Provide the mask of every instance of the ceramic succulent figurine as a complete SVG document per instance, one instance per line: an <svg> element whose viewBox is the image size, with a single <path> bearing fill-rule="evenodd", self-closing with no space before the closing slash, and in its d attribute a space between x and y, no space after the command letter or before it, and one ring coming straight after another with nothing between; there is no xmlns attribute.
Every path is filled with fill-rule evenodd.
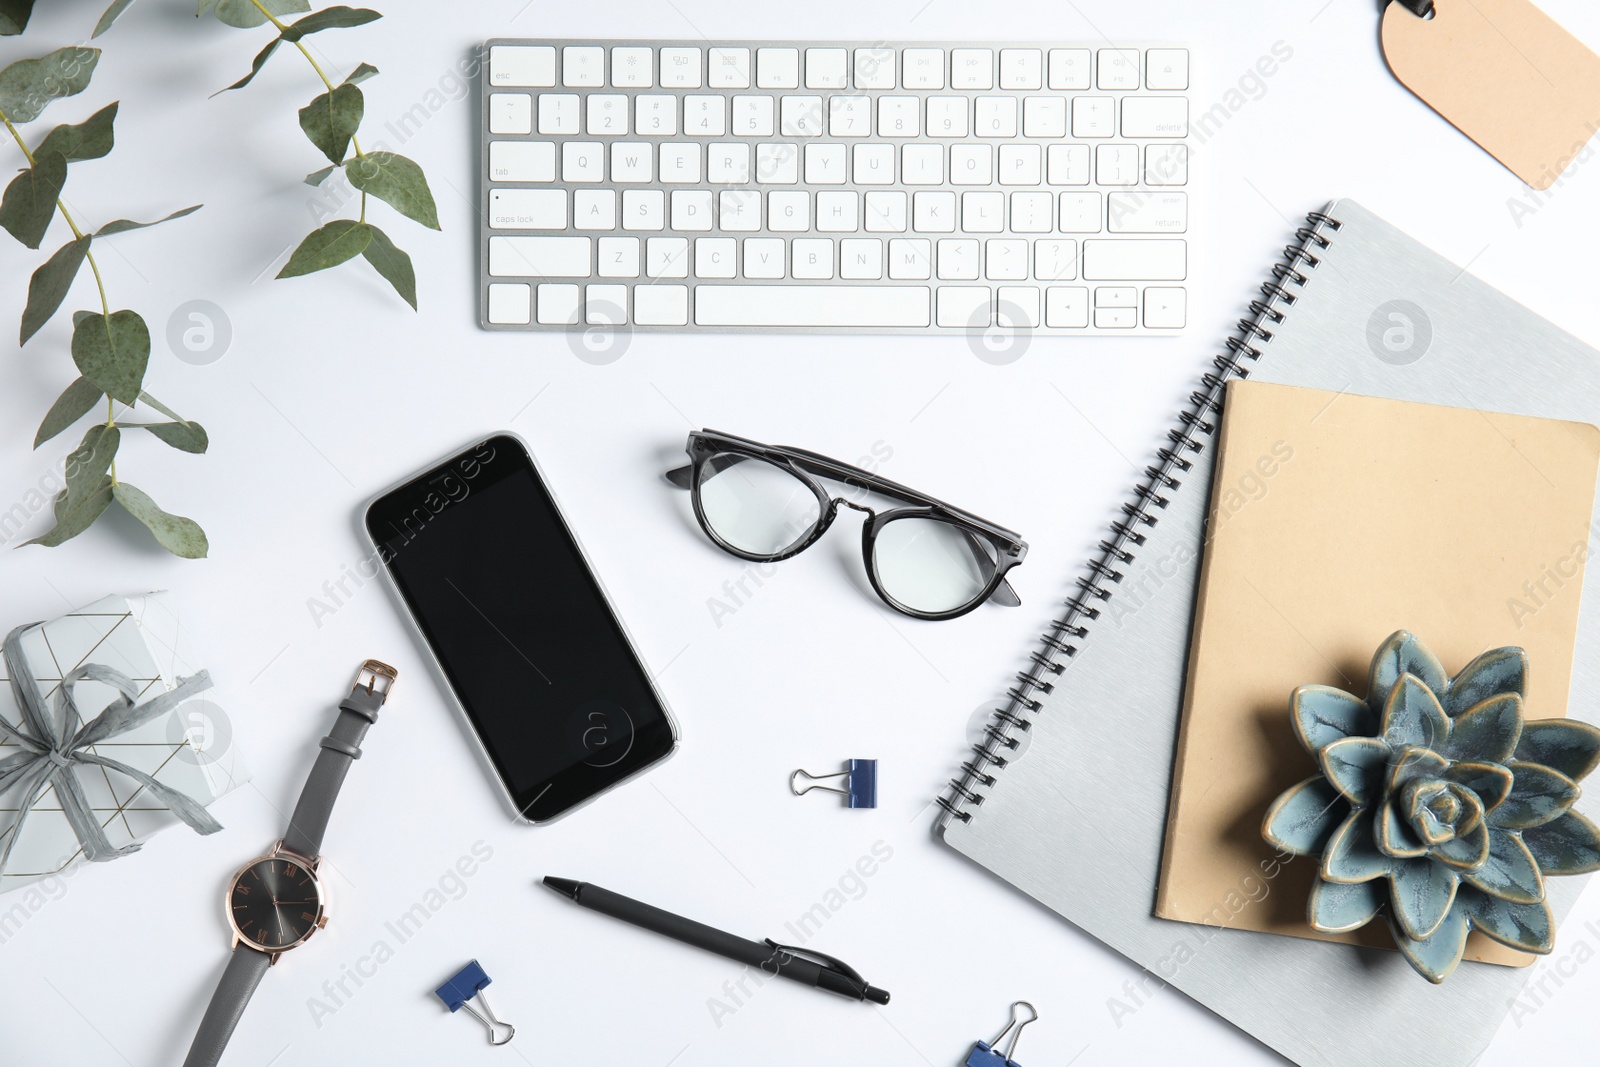
<svg viewBox="0 0 1600 1067"><path fill-rule="evenodd" d="M1373 658L1366 700L1326 685L1301 686L1289 703L1293 728L1322 771L1279 796L1266 814L1262 831L1268 842L1289 853L1321 858L1308 909L1309 924L1320 932L1351 932L1383 914L1401 951L1417 972L1437 984L1457 966L1472 928L1512 948L1545 955L1553 949L1553 920L1545 898L1544 877L1600 870L1600 831L1571 808L1581 791L1577 783L1600 763L1600 729L1568 719L1525 722L1523 705L1528 668L1525 650L1511 646L1483 653L1451 679L1431 652L1408 631L1388 637Z"/></svg>

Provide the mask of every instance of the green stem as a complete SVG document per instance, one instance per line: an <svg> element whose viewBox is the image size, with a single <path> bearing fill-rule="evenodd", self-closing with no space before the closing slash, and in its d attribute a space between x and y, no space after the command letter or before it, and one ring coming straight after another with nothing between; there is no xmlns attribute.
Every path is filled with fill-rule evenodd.
<svg viewBox="0 0 1600 1067"><path fill-rule="evenodd" d="M107 406L107 415L106 426L110 428L115 426L114 402L108 394L106 398ZM112 486L115 487L118 483L115 456L110 460L109 475Z"/></svg>
<svg viewBox="0 0 1600 1067"><path fill-rule="evenodd" d="M329 93L333 93L335 86L300 39L293 42L297 50L303 55L324 85ZM262 13L280 33L284 32L287 28L260 0L251 0L252 5ZM352 133L352 147L358 158L364 155L357 137ZM363 194L363 212L362 221L364 221L364 208L365 194Z"/></svg>

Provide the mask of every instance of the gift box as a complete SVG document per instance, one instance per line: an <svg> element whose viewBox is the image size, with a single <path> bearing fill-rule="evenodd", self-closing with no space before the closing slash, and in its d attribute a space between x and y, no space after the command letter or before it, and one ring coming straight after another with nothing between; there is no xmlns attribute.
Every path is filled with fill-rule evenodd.
<svg viewBox="0 0 1600 1067"><path fill-rule="evenodd" d="M110 860L135 850L153 834L180 821L205 834L219 827L203 808L248 781L248 769L233 739L230 720L178 611L165 592L137 596L112 596L47 622L12 630L6 638L0 691L0 827L0 894L63 872L86 860Z"/></svg>

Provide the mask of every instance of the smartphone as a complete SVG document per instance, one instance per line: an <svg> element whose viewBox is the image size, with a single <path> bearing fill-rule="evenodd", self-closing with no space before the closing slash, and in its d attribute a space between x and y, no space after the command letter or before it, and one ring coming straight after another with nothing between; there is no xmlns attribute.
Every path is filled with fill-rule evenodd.
<svg viewBox="0 0 1600 1067"><path fill-rule="evenodd" d="M364 512L365 528L406 609L423 638L517 817L536 824L553 820L671 755L678 741L676 726L603 586L523 441L504 432L482 440L377 497Z"/></svg>

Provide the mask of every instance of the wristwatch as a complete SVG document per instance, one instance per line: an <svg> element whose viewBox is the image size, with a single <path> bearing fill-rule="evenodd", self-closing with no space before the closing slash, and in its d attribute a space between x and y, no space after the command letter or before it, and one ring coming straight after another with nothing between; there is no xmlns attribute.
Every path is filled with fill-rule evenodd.
<svg viewBox="0 0 1600 1067"><path fill-rule="evenodd" d="M331 810L351 763L361 755L360 742L377 717L397 677L396 669L370 658L362 664L352 691L340 704L338 717L330 733L320 741L321 749L305 784L285 834L267 854L248 861L235 872L228 885L224 906L233 935L233 952L185 1060L184 1067L215 1067L249 1000L267 970L282 953L299 946L326 923L325 890L318 876L322 840Z"/></svg>

